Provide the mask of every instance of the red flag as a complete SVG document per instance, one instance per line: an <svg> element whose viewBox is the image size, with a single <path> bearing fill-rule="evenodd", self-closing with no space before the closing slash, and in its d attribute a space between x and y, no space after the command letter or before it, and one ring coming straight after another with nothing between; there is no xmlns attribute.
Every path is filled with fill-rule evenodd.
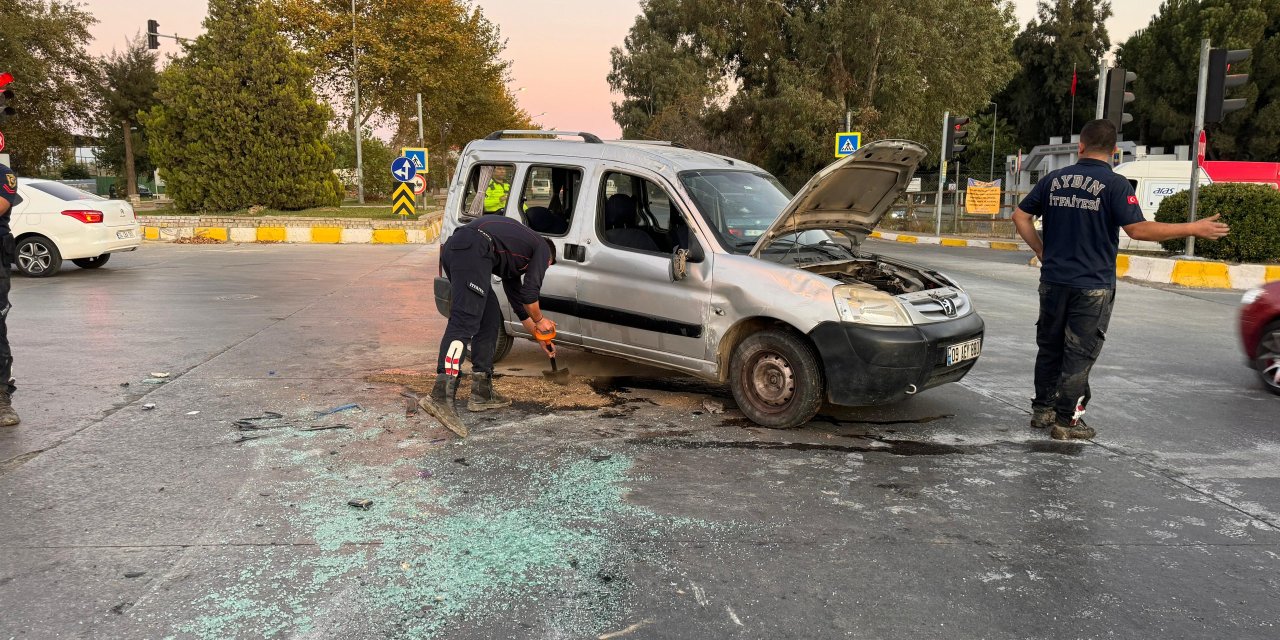
<svg viewBox="0 0 1280 640"><path fill-rule="evenodd" d="M1078 78L1077 71L1075 66L1073 66L1073 76L1071 86L1071 96L1075 97L1077 94L1077 82Z"/></svg>

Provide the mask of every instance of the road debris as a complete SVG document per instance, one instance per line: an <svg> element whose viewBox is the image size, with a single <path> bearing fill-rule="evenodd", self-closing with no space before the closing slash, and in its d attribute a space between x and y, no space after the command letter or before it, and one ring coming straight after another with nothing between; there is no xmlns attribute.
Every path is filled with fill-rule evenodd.
<svg viewBox="0 0 1280 640"><path fill-rule="evenodd" d="M192 416L197 415L201 412L197 410L193 410L195 411L190 411L185 413L185 415Z"/></svg>
<svg viewBox="0 0 1280 640"><path fill-rule="evenodd" d="M417 472L418 478L429 478L433 475L431 471L426 469L421 469Z"/></svg>
<svg viewBox="0 0 1280 640"><path fill-rule="evenodd" d="M147 573L144 571L130 571L124 573L124 577L131 579L135 578L140 577Z"/></svg>
<svg viewBox="0 0 1280 640"><path fill-rule="evenodd" d="M702 401L702 405L706 412L712 415L717 415L725 412L725 406L722 402L708 398L707 398Z"/></svg>
<svg viewBox="0 0 1280 640"><path fill-rule="evenodd" d="M460 464L464 466L471 466L465 457L462 457L452 460L456 463Z"/></svg>
<svg viewBox="0 0 1280 640"><path fill-rule="evenodd" d="M369 510L373 504L373 501L369 499L350 499L347 504L350 506L364 510Z"/></svg>
<svg viewBox="0 0 1280 640"><path fill-rule="evenodd" d="M121 382L119 386L123 388L127 388L130 387L130 383L128 382Z"/></svg>
<svg viewBox="0 0 1280 640"><path fill-rule="evenodd" d="M232 441L232 443L242 443L247 441L254 440L261 438L263 436L250 436L242 434L238 438Z"/></svg>
<svg viewBox="0 0 1280 640"><path fill-rule="evenodd" d="M152 410L156 408L156 404L154 403L147 403L143 405L142 404L142 409L145 410Z"/></svg>
<svg viewBox="0 0 1280 640"><path fill-rule="evenodd" d="M631 625L621 630L603 634L598 636L598 640L610 640L628 635L652 623L652 620L646 619Z"/></svg>
<svg viewBox="0 0 1280 640"><path fill-rule="evenodd" d="M350 403L322 411L317 413L317 417L321 417L355 409L361 409L360 405L354 403Z"/></svg>
<svg viewBox="0 0 1280 640"><path fill-rule="evenodd" d="M168 381L164 379L151 378L142 380L142 383L146 384L157 385L164 384Z"/></svg>
<svg viewBox="0 0 1280 640"><path fill-rule="evenodd" d="M347 430L353 429L348 424L341 424L327 425L313 425L299 429L305 432L310 432L328 430L336 430L340 429Z"/></svg>
<svg viewBox="0 0 1280 640"><path fill-rule="evenodd" d="M170 377L170 373L166 372L151 372L149 377L154 378L161 379Z"/></svg>
<svg viewBox="0 0 1280 640"><path fill-rule="evenodd" d="M594 455L590 457L593 462L601 462L606 461L612 458L612 455L604 454L606 455Z"/></svg>

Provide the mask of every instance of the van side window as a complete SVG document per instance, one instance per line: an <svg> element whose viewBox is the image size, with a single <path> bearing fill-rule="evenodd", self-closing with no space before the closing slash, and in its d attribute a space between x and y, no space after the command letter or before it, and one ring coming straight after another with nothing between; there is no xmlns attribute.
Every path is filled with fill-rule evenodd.
<svg viewBox="0 0 1280 640"><path fill-rule="evenodd" d="M519 200L523 217L528 226L540 234L551 236L562 236L567 234L578 198L584 172L577 168L542 166L530 166L526 173Z"/></svg>
<svg viewBox="0 0 1280 640"><path fill-rule="evenodd" d="M678 209L674 209L670 197L660 185L640 177L616 172L605 173L602 181L600 205L597 215L597 230L604 243L623 249L668 254L676 247L688 248L688 230Z"/></svg>
<svg viewBox="0 0 1280 640"><path fill-rule="evenodd" d="M461 219L466 222L485 214L501 214L505 212L511 188L511 181L515 173L515 166L510 164L477 164L472 167L466 184L461 214Z"/></svg>

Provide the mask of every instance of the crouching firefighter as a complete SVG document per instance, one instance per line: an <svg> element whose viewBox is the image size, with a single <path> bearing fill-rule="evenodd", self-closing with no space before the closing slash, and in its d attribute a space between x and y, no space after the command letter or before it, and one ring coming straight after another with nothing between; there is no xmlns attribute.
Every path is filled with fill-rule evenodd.
<svg viewBox="0 0 1280 640"><path fill-rule="evenodd" d="M435 384L430 396L419 401L422 408L459 436L466 437L468 431L453 406L467 344L471 347L472 377L468 409L474 412L510 406L511 401L495 391L492 384L493 362L503 315L491 288L491 276L500 276L509 304L530 334L552 335L556 325L543 315L539 306L539 294L546 270L555 260L555 245L515 219L494 215L481 217L457 230L441 249L440 261L451 287L451 309L440 347ZM547 354L554 357L555 347L550 341L539 342Z"/></svg>

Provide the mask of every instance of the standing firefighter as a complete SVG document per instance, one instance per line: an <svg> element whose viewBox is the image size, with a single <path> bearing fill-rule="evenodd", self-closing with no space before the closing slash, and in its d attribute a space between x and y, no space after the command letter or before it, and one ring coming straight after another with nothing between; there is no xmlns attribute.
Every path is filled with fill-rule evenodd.
<svg viewBox="0 0 1280 640"><path fill-rule="evenodd" d="M1090 398L1089 373L1103 346L1115 296L1119 227L1135 240L1160 241L1193 236L1209 239L1223 238L1230 229L1215 216L1189 223L1169 224L1145 220L1133 189L1126 179L1112 171L1109 161L1116 148L1117 129L1109 120L1094 120L1085 125L1080 135L1078 164L1045 175L1018 206L1013 219L1018 232L1042 261L1035 373L1032 427L1051 428L1052 439L1094 438L1096 432L1081 419ZM1036 234L1032 217L1043 218L1043 240Z"/></svg>
<svg viewBox="0 0 1280 640"><path fill-rule="evenodd" d="M422 408L459 436L466 437L467 430L453 406L467 343L471 345L472 383L468 409L474 412L508 406L510 401L492 389L493 362L498 334L501 329L502 315L491 287L491 275L500 277L510 306L531 334L554 335L555 324L543 315L539 306L539 294L545 272L555 260L555 245L516 220L502 216L491 215L481 217L457 230L442 248L440 261L451 286L451 309L440 347L436 381L430 396L419 401ZM539 343L550 357L555 355L555 346L547 340Z"/></svg>
<svg viewBox="0 0 1280 640"><path fill-rule="evenodd" d="M10 232L11 210L22 200L17 191L17 176L7 165L0 164L0 426L11 426L19 424L20 419L12 406L12 395L15 389L12 373L13 359L7 335L7 317L11 307L9 299L10 287L10 279L9 268L15 257L15 241Z"/></svg>

